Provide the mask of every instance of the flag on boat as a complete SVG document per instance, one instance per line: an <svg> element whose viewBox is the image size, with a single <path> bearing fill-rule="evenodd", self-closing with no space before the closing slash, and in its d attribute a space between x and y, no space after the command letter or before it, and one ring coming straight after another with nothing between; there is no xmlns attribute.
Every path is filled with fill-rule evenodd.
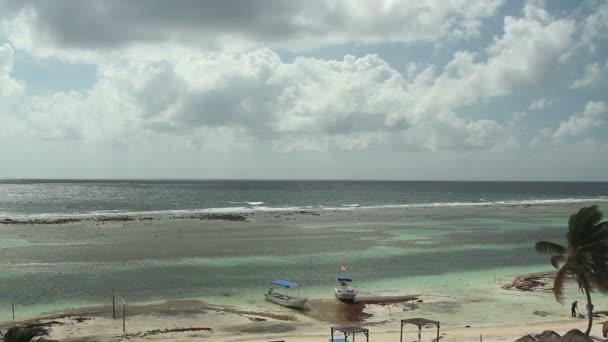
<svg viewBox="0 0 608 342"><path fill-rule="evenodd" d="M339 267L340 271L347 271L349 268L349 266L347 265L340 265Z"/></svg>

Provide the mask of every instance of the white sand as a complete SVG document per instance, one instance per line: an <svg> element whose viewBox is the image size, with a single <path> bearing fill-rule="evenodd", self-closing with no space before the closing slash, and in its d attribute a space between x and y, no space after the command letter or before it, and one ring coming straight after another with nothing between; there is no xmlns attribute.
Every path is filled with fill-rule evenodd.
<svg viewBox="0 0 608 342"><path fill-rule="evenodd" d="M273 321L253 322L245 317L235 315L214 313L184 318L148 315L129 318L126 332L130 334L158 329L198 327L212 327L215 332L186 332L162 334L143 337L129 336L130 341L191 341L198 340L221 341L262 341L283 340L296 342L313 341L326 341L330 335L330 325L307 321L289 323ZM461 326L442 325L440 332L441 340L446 342L479 341L481 336L484 341L513 341L526 334L537 334L547 330L553 330L562 335L571 329L585 330L587 320L579 319L570 319L528 324L524 325L514 324L475 326L468 328ZM98 341L106 341L127 340L122 333L122 321L109 318L98 318L80 323L68 318L59 320L67 324L60 326L52 328L51 338L68 341L78 341L87 338ZM370 341L399 341L399 320L392 320L380 325L368 326L370 333ZM295 330L282 333L266 333L258 334L239 332L238 330L254 327L279 327L284 325L295 326ZM417 331L413 325L405 325L404 330L404 341L417 341ZM436 337L436 330L431 327L423 329L423 341L430 341ZM596 319L591 335L601 340L601 324L604 320ZM365 341L364 335L357 334L356 341ZM335 338L342 337L336 333Z"/></svg>
<svg viewBox="0 0 608 342"><path fill-rule="evenodd" d="M138 341L192 341L196 340L246 342L283 340L291 342L327 341L330 335L330 324L312 317L311 313L305 314L273 305L253 307L227 308L200 304L177 305L173 303L132 308L128 310L126 325L126 337L122 330L122 318L111 319L109 308L105 308L93 316L82 313L76 313L72 316L64 318L49 318L40 322L54 321L62 324L52 326L50 338L65 341L119 341L123 340ZM394 309L390 311L385 306L375 305L367 305L364 312L374 315L360 325L369 329L371 341L399 341L400 319L422 317L441 320L440 341L452 342L480 341L480 336L485 341L513 341L527 334L538 334L546 330L553 330L562 335L572 329L585 330L588 320L568 317L566 306L563 315L535 316L526 323L497 322L480 324L471 321L468 328L461 322L466 320L465 313L456 313L452 315L434 316L425 315L424 305L433 306L435 298L429 298L416 309L405 311ZM214 331L186 331L144 335L149 331L181 328L210 328ZM403 341L417 341L417 328L412 325L405 325ZM601 325L607 318L594 318L592 335L601 342ZM423 328L423 341L431 341L436 337L436 331L434 327ZM365 341L365 335L357 334L356 341ZM514 291L512 295L524 297L524 293ZM91 318L78 323L76 317ZM336 333L335 338L344 337Z"/></svg>

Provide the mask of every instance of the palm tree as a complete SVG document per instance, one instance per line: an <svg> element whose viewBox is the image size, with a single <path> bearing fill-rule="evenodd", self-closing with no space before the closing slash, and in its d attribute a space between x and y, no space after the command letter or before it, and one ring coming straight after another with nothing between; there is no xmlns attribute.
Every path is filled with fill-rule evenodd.
<svg viewBox="0 0 608 342"><path fill-rule="evenodd" d="M557 301L563 305L563 292L565 277L572 276L577 282L580 290L585 294L587 299L588 325L585 335L589 335L593 322L591 292L597 290L605 294L608 293L608 221L602 222L602 214L595 205L590 207L583 207L576 213L570 216L568 223L568 231L566 235L567 243L567 248L555 243L547 241L540 241L536 243L535 248L537 252L551 254L551 264L558 270L555 276L553 292Z"/></svg>
<svg viewBox="0 0 608 342"><path fill-rule="evenodd" d="M4 342L37 342L50 341L45 338L48 334L48 330L38 325L28 325L24 326L14 326L8 329L4 334Z"/></svg>

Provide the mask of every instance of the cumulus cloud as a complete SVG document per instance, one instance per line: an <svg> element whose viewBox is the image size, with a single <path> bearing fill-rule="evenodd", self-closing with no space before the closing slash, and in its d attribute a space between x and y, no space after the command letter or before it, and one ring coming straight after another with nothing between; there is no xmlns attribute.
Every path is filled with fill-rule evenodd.
<svg viewBox="0 0 608 342"><path fill-rule="evenodd" d="M66 92L34 99L24 116L32 134L47 139L73 139L130 144L165 138L173 144L193 144L214 148L246 148L252 144L266 144L282 151L304 150L396 148L408 150L440 150L493 148L508 139L509 130L491 118L472 120L457 115L466 106L484 99L509 95L517 89L542 85L549 81L571 45L575 25L571 20L553 18L542 8L527 3L521 17L505 17L503 34L495 38L482 55L461 50L443 67L408 67L405 75L376 55L357 57L347 55L341 61L297 56L292 62L286 63L272 49L266 48L248 50L244 52L203 50L194 48L156 48L152 54L144 47L137 47L124 54L108 55L98 64L98 82L86 91ZM32 2L29 6L54 7L54 3ZM112 9L114 2L102 2L96 7ZM394 9L387 5L387 13ZM134 2L123 6L136 6Z"/></svg>
<svg viewBox="0 0 608 342"><path fill-rule="evenodd" d="M504 35L495 38L491 45L486 50L487 59L483 59L477 54L467 51L457 52L441 73L436 76L434 68L430 67L420 73L411 88L412 95L416 98L416 107L423 111L435 111L447 108L455 108L476 102L480 99L508 95L517 89L534 87L546 84L560 67L563 56L569 53L572 46L573 35L575 31L575 24L572 20L552 18L544 9L526 4L523 17L505 17L504 22Z"/></svg>
<svg viewBox="0 0 608 342"><path fill-rule="evenodd" d="M576 89L594 86L600 82L602 78L602 69L599 63L591 63L586 65L584 69L583 74L570 85L570 88Z"/></svg>
<svg viewBox="0 0 608 342"><path fill-rule="evenodd" d="M538 99L535 99L529 104L528 109L531 110L540 111L544 109L549 107L555 103L555 99L540 98L536 98Z"/></svg>
<svg viewBox="0 0 608 342"><path fill-rule="evenodd" d="M586 18L583 24L582 43L588 46L594 52L597 48L597 42L608 38L608 3L604 1L600 3L597 9L595 9L594 13Z"/></svg>
<svg viewBox="0 0 608 342"><path fill-rule="evenodd" d="M92 49L123 46L133 43L182 42L207 47L220 47L233 42L261 44L269 46L296 49L316 47L328 44L355 42L392 42L433 41L444 39L466 39L479 34L482 19L493 15L504 0L475 1L469 0L447 2L439 0L415 2L344 0L281 1L277 0L247 1L226 0L222 1L181 1L173 4L160 0L140 0L130 1L110 0L101 2L93 0L61 0L52 2L35 0L4 0L4 11L18 20L11 22L12 29L35 36L38 44L49 44L70 48ZM79 13L72 16L65 13Z"/></svg>
<svg viewBox="0 0 608 342"><path fill-rule="evenodd" d="M25 116L31 137L54 140L80 140L130 145L165 139L173 144L198 145L207 148L245 148L253 144L268 144L280 151L359 150L383 147L416 150L433 150L469 148L488 148L501 141L507 131L493 120L464 120L446 107L437 112L429 111L420 112L410 91L413 85L400 73L375 54L357 58L349 55L340 60L328 60L300 57L287 64L272 50L260 49L242 53L201 53L182 56L170 63L120 62L99 66L99 81L90 90L57 93L52 96L34 98ZM412 82L421 82L422 74Z"/></svg>
<svg viewBox="0 0 608 342"><path fill-rule="evenodd" d="M36 16L21 24L29 30L31 42L46 40L65 52L74 49L89 49L88 54L97 55L98 81L92 88L82 91L63 92L33 99L26 109L22 121L29 129L30 137L55 140L80 140L128 145L165 141L170 144L218 149L246 149L255 144L263 144L285 152L294 151L359 150L380 148L435 151L465 149L492 149L510 140L525 114L517 114L503 126L490 116L480 119L466 119L460 115L470 105L490 98L510 95L516 91L548 84L572 49L575 24L572 20L552 17L546 10L532 3L526 3L521 16L505 18L502 32L482 52L458 51L444 67L411 64L401 73L377 55L349 56L336 60L300 57L285 63L273 49L263 48L240 51L216 51L163 43L168 37L148 38L159 45L140 46L136 44L120 53L92 51L99 48L115 48L132 41L147 41L136 33L122 38L88 37L95 48L80 42L79 38L52 25L60 25L47 17L53 7L73 2L28 2L14 7L15 14ZM82 10L114 13L118 5L112 1ZM539 97L529 105L529 110L540 110L551 105L553 100ZM559 128L550 135L562 136L577 129ZM271 39L258 32L247 32L244 28L242 34ZM301 5L282 4L287 13ZM40 35L41 22L46 26L48 36ZM137 6L138 2L128 2L122 9ZM387 5L387 16L396 9ZM120 19L116 25L117 31L122 29ZM144 20L160 20L152 15ZM107 39L105 42L95 43L95 39ZM352 37L366 37L361 32Z"/></svg>
<svg viewBox="0 0 608 342"><path fill-rule="evenodd" d="M598 127L604 124L602 117L608 112L608 108L605 102L601 101L589 101L582 112L572 115L567 121L561 122L558 128L553 131L547 131L546 134L550 134L551 137L557 140L573 137L579 137L583 135L593 128Z"/></svg>

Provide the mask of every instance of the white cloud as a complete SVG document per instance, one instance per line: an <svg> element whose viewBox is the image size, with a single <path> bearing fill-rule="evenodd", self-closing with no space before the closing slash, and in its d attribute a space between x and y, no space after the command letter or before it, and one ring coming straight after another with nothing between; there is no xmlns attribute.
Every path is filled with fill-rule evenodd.
<svg viewBox="0 0 608 342"><path fill-rule="evenodd" d="M597 84L601 81L602 77L602 69L599 63L591 63L586 65L584 69L583 74L570 85L570 88L575 89L584 88L593 86Z"/></svg>
<svg viewBox="0 0 608 342"><path fill-rule="evenodd" d="M606 39L608 36L608 2L603 1L594 12L594 13L586 18L583 24L582 43L588 46L594 52L597 48L597 42Z"/></svg>
<svg viewBox="0 0 608 342"><path fill-rule="evenodd" d="M546 134L550 134L553 139L560 140L571 137L579 137L583 135L593 128L603 125L604 122L601 117L608 112L608 108L605 102L601 101L589 101L586 105L584 111L573 115L566 121L560 123L559 127L553 132L547 130Z"/></svg>
<svg viewBox="0 0 608 342"><path fill-rule="evenodd" d="M555 103L555 99L540 98L536 98L538 99L535 99L529 104L528 109L531 110L540 111L544 109L549 107Z"/></svg>
<svg viewBox="0 0 608 342"><path fill-rule="evenodd" d="M353 43L403 42L454 40L468 39L479 35L483 19L491 17L504 0L489 0L485 1L467 0L452 1L432 0L421 2L385 0L380 1L346 0L279 1L273 0L258 2L226 1L177 2L168 7L164 1L133 0L128 2L117 0L105 0L102 6L95 0L68 1L64 0L50 2L22 0L5 0L6 27L10 38L21 49L45 55L55 54L66 55L88 51L115 49L134 44L174 43L208 49L224 49L231 46L248 49L261 46L283 49L300 50L335 44ZM78 13L78 16L66 16L65 13Z"/></svg>
<svg viewBox="0 0 608 342"><path fill-rule="evenodd" d="M421 72L410 87L416 110L423 112L430 112L456 108L470 104L481 99L509 95L515 90L540 86L550 81L560 67L563 56L569 53L572 46L575 24L572 20L552 18L544 9L527 4L522 18L506 17L504 21L504 35L495 38L493 42L486 50L487 59L482 60L479 55L466 51L458 52L437 77L433 66Z"/></svg>
<svg viewBox="0 0 608 342"><path fill-rule="evenodd" d="M456 113L466 106L486 98L510 95L514 90L544 85L560 66L561 58L571 47L574 24L571 20L553 18L543 9L527 3L522 17L506 17L504 23L504 33L494 39L483 55L461 50L444 68L409 66L405 76L375 54L359 58L349 55L338 61L298 57L291 63L284 63L273 50L266 48L238 52L232 51L205 51L173 45L135 46L120 52L97 53L98 81L90 90L62 93L34 99L23 115L32 139L71 139L129 145L163 141L170 144L218 149L243 148L256 144L266 144L282 151L312 151L336 149L359 150L380 147L419 150L490 149L509 140L510 130L490 118L477 120L465 119Z"/></svg>
<svg viewBox="0 0 608 342"><path fill-rule="evenodd" d="M547 84L562 66L562 61L572 48L575 25L572 20L554 18L541 8L527 3L521 17L505 17L503 33L496 37L482 53L460 51L443 67L410 64L402 74L376 55L360 57L346 56L341 60L297 57L290 63L285 62L270 48L243 50L212 51L171 43L135 45L126 48L97 51L38 44L44 40L30 23L11 22L20 25L21 46L38 56L67 56L97 62L99 80L91 89L35 98L24 112L22 123L27 126L30 139L78 140L106 144L171 146L192 146L216 150L247 149L257 145L271 146L278 151L366 150L379 148L417 151L476 150L491 150L512 142L523 115L514 115L506 128L490 116L477 120L465 118L466 106L490 98L510 95L514 92ZM530 109L545 108L553 102L542 97L529 105Z"/></svg>
<svg viewBox="0 0 608 342"><path fill-rule="evenodd" d="M9 44L0 45L0 105L7 102L8 100L12 100L21 95L25 87L23 83L12 78L11 76L13 65L14 52L12 48Z"/></svg>
<svg viewBox="0 0 608 342"><path fill-rule="evenodd" d="M410 110L417 103L410 92L411 83L375 54L357 58L348 55L342 60L327 60L297 57L292 63L285 63L270 49L259 49L250 52L233 54L219 53L200 53L185 55L168 62L119 61L99 66L99 81L90 90L58 93L52 96L34 98L25 115L31 139L76 140L128 145L145 144L150 141L218 149L242 148L254 144L269 144L281 151L313 151L335 149L358 150L392 146L404 149L431 149L488 148L501 141L506 131L493 120L464 120L445 107L439 112ZM425 73L424 69L413 82L420 86Z"/></svg>

